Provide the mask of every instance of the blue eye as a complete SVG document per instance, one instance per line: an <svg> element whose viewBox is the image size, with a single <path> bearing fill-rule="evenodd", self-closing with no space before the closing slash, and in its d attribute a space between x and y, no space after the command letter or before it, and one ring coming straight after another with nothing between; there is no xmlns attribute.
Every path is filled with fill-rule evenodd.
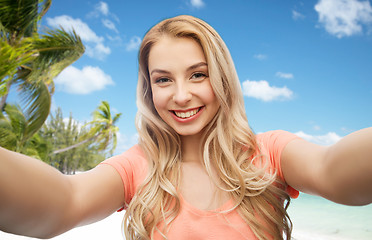
<svg viewBox="0 0 372 240"><path fill-rule="evenodd" d="M156 79L155 82L156 83L163 83L168 82L171 80L167 78L158 78L160 79Z"/></svg>
<svg viewBox="0 0 372 240"><path fill-rule="evenodd" d="M207 77L207 75L203 73L199 72L198 73L194 73L191 77L193 79L203 79Z"/></svg>

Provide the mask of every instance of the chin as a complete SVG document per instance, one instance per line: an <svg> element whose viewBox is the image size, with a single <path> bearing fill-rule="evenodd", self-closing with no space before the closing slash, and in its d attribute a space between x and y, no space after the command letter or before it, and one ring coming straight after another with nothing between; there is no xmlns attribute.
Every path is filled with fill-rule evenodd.
<svg viewBox="0 0 372 240"><path fill-rule="evenodd" d="M196 129L198 130L186 130L176 131L181 137L184 136L184 137L191 136L201 135L202 131L203 130Z"/></svg>

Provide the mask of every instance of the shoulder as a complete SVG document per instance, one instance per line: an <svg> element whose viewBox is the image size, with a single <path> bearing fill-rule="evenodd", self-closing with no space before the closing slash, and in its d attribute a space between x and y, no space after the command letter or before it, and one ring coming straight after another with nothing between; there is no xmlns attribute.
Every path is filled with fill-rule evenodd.
<svg viewBox="0 0 372 240"><path fill-rule="evenodd" d="M294 134L283 130L273 130L275 131L270 131L262 133L256 134L256 139L258 147L257 152L258 153L268 158L270 162L272 167L279 170L279 175L281 175L281 159L282 153L289 142L299 137Z"/></svg>
<svg viewBox="0 0 372 240"><path fill-rule="evenodd" d="M279 156L280 157L282 151L289 142L300 137L294 134L287 131L281 130L272 130L274 131L270 131L263 133L257 134L256 136L256 140L259 147L261 151Z"/></svg>
<svg viewBox="0 0 372 240"><path fill-rule="evenodd" d="M257 142L262 144L269 145L285 145L290 141L294 139L299 138L298 136L294 134L287 131L281 130L272 130L274 131L263 132L265 133L260 133L256 135Z"/></svg>
<svg viewBox="0 0 372 240"><path fill-rule="evenodd" d="M300 137L294 134L287 131L281 130L273 130L275 131L270 131L263 133L257 134L256 137L259 148L260 153L267 157L270 163L270 166L277 170L278 178L285 182L286 182L283 172L282 165L282 155L288 143L295 139L299 139ZM298 198L299 192L291 187L292 186L287 186L286 190L292 198Z"/></svg>
<svg viewBox="0 0 372 240"><path fill-rule="evenodd" d="M148 162L143 151L139 145L135 145L121 154L112 157L102 162L100 165L105 165L103 164L109 165L115 168L120 175L124 185L125 193L127 201L131 199L137 190L138 186L143 182L146 177L148 173Z"/></svg>
<svg viewBox="0 0 372 240"><path fill-rule="evenodd" d="M256 135L256 139L260 152L264 154L268 154L271 158L280 158L283 150L289 142L295 139L296 139L300 138L296 135L287 131L281 130L272 130L274 131L269 131L264 133L260 133Z"/></svg>

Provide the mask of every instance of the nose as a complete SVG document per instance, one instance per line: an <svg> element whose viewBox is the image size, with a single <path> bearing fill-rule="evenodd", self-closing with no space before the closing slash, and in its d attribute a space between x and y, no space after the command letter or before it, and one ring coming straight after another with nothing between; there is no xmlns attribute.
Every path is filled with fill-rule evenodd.
<svg viewBox="0 0 372 240"><path fill-rule="evenodd" d="M176 90L173 96L173 100L176 104L180 106L184 106L191 100L192 96L190 89L188 88L186 84L177 84Z"/></svg>

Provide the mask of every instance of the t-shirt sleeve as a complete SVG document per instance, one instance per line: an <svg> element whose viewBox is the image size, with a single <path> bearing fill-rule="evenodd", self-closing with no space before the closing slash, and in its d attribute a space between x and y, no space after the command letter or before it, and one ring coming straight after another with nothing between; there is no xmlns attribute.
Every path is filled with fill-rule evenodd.
<svg viewBox="0 0 372 240"><path fill-rule="evenodd" d="M261 147L266 155L267 153L272 165L278 171L278 175L285 183L285 179L282 171L281 164L281 156L282 152L287 144L291 141L300 137L292 133L286 131L280 130L274 130L276 131L271 131L257 135L257 139L259 144L261 144ZM300 192L288 185L286 190L292 198L297 198L299 195Z"/></svg>
<svg viewBox="0 0 372 240"><path fill-rule="evenodd" d="M130 202L136 192L138 187L144 180L147 174L148 163L142 151L138 145L136 145L121 154L110 158L102 162L97 166L106 164L115 168L120 175L123 183L124 189L124 196L125 202L123 207L125 208Z"/></svg>

